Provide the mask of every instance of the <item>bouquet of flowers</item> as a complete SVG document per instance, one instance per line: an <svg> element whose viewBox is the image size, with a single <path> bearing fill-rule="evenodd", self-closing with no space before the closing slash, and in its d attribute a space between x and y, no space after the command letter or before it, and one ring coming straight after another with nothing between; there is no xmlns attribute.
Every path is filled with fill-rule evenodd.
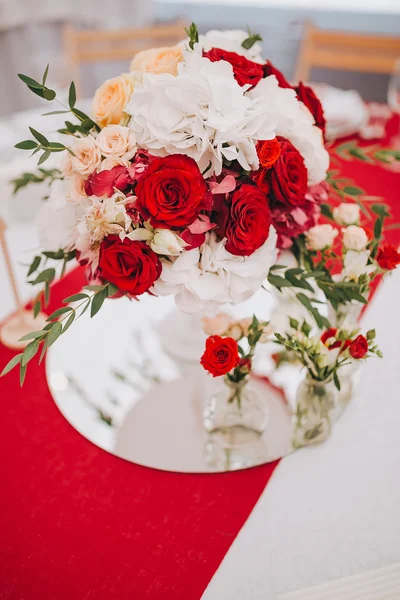
<svg viewBox="0 0 400 600"><path fill-rule="evenodd" d="M325 123L320 103L311 89L301 84L293 88L270 62L261 58L260 36L240 31L211 31L201 36L193 23L185 41L171 48L157 48L140 52L132 60L130 72L107 81L95 92L92 117L76 108L75 85L69 87L69 106L54 112L72 114L77 122L65 121L62 142L49 140L31 127L32 138L16 145L40 154L39 165L53 153L65 153L59 169L41 170L39 180L48 179L50 186L48 198L38 218L43 253L35 257L29 270L33 283L43 283L45 302L57 269L42 266L50 258L65 264L74 257L87 268L88 290L66 300L80 300L83 311L90 307L93 317L107 297L125 296L136 299L145 292L158 296L173 295L180 309L191 313L208 306L242 302L259 289L276 260L277 248L290 246L292 240L317 223L321 202L327 197L325 182L329 161L323 138ZM75 308L66 306L49 317L48 329L33 333L28 358L37 352L37 342L53 343L78 314ZM47 101L57 101L56 92L47 86L48 67L41 82L20 74L29 89ZM41 307L40 297L34 308L37 313ZM24 183L36 180L28 177Z"/></svg>

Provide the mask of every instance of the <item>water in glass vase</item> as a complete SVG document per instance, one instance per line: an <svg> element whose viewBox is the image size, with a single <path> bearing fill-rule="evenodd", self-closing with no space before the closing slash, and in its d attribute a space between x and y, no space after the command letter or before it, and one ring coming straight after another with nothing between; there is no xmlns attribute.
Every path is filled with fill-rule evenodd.
<svg viewBox="0 0 400 600"><path fill-rule="evenodd" d="M213 381L212 393L206 400L203 416L204 424L207 431L218 435L222 443L226 446L236 446L251 443L258 439L266 428L268 417L268 409L265 397L252 384L251 380L246 379L236 383L227 380L217 379Z"/></svg>

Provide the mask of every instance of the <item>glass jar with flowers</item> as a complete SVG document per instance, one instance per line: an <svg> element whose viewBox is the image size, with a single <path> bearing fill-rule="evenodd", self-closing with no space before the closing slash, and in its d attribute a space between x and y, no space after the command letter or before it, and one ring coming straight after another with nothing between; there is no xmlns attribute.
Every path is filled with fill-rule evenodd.
<svg viewBox="0 0 400 600"><path fill-rule="evenodd" d="M213 376L212 391L207 396L203 413L204 425L208 432L222 434L228 442L234 444L246 443L258 437L265 429L268 417L268 410L266 400L252 383L249 375L252 369L252 360L258 342L265 342L270 338L271 330L268 322L259 322L255 316L251 319L234 320L226 314L220 314L213 318L203 318L203 325L206 333L210 334L206 341L206 347L200 361L203 368Z"/></svg>
<svg viewBox="0 0 400 600"><path fill-rule="evenodd" d="M332 422L338 419L350 400L352 392L351 381L347 378L340 379L339 375L346 366L367 358L374 354L381 357L382 355L375 342L375 330L370 330L364 335L360 334L358 328L352 331L336 328L325 330L320 337L310 336L311 327L305 320L301 325L292 319L292 325L296 330L293 335L287 335L275 334L275 342L294 354L306 370L306 376L300 384L297 392L293 442L295 447L321 442L329 436Z"/></svg>

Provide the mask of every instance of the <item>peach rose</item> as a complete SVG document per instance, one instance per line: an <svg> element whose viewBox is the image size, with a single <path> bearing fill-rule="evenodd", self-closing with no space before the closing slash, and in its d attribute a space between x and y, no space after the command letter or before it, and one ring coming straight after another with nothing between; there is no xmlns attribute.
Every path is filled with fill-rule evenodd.
<svg viewBox="0 0 400 600"><path fill-rule="evenodd" d="M134 133L129 128L118 125L108 125L100 132L96 139L97 146L100 150L102 155L106 157L110 156L117 157L121 157L129 152L135 152L136 148L136 141Z"/></svg>
<svg viewBox="0 0 400 600"><path fill-rule="evenodd" d="M99 87L95 93L93 103L93 109L95 120L101 128L111 124L119 124L123 115L123 111L129 100L134 90L134 82L132 77L128 74L123 74L112 79L106 81Z"/></svg>
<svg viewBox="0 0 400 600"><path fill-rule="evenodd" d="M71 155L67 152L66 152L63 157L61 162L60 169L61 173L64 178L67 177L71 176L73 172L71 161Z"/></svg>
<svg viewBox="0 0 400 600"><path fill-rule="evenodd" d="M213 317L202 317L202 323L204 332L208 335L224 335L227 331L229 327L231 322L231 317L227 314L221 313Z"/></svg>
<svg viewBox="0 0 400 600"><path fill-rule="evenodd" d="M80 204L83 199L88 198L85 189L85 178L77 173L73 173L67 180L68 184L66 195L66 201L75 204Z"/></svg>
<svg viewBox="0 0 400 600"><path fill-rule="evenodd" d="M130 71L136 71L147 72L155 74L166 73L177 75L178 69L178 64L183 60L182 47L178 46L155 48L142 51L135 55L130 65Z"/></svg>
<svg viewBox="0 0 400 600"><path fill-rule="evenodd" d="M88 136L76 140L71 148L74 154L70 158L73 171L85 177L91 174L97 169L101 162L101 154L95 140L92 136Z"/></svg>

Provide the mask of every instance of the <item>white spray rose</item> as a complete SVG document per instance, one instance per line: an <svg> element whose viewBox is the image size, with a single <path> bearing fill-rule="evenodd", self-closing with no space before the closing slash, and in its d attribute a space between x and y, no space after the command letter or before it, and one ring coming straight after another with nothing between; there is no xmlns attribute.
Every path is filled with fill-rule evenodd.
<svg viewBox="0 0 400 600"><path fill-rule="evenodd" d="M365 273L367 273L374 269L373 265L368 266L369 252L365 250L360 251L350 250L346 252L344 260L344 268L342 274L345 279L354 280L354 281L358 280L359 276Z"/></svg>
<svg viewBox="0 0 400 600"><path fill-rule="evenodd" d="M155 229L153 237L150 244L151 249L157 254L173 256L178 256L184 249L187 244L176 234L173 231L165 229Z"/></svg>
<svg viewBox="0 0 400 600"><path fill-rule="evenodd" d="M134 134L129 128L118 125L108 125L100 132L96 139L97 146L100 150L102 155L106 157L112 156L113 157L121 157L129 152L133 156L136 149L136 140Z"/></svg>
<svg viewBox="0 0 400 600"><path fill-rule="evenodd" d="M337 234L338 234L338 230L329 224L323 224L312 227L306 234L307 243L308 249L315 250L322 250L331 247Z"/></svg>
<svg viewBox="0 0 400 600"><path fill-rule="evenodd" d="M346 226L358 224L360 217L360 209L358 205L354 203L342 203L333 209L333 216L336 222L341 225L346 225Z"/></svg>
<svg viewBox="0 0 400 600"><path fill-rule="evenodd" d="M355 225L351 225L345 229L343 233L343 244L347 250L352 250L359 251L364 250L368 243L368 237L364 229Z"/></svg>

